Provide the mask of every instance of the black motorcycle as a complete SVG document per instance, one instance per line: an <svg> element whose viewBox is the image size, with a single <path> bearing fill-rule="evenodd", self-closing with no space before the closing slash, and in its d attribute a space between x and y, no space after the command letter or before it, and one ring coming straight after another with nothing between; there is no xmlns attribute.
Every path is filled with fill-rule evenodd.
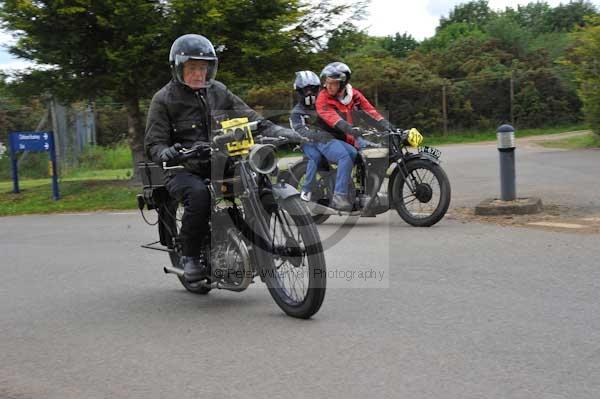
<svg viewBox="0 0 600 399"><path fill-rule="evenodd" d="M421 227L432 226L443 218L449 206L451 197L451 189L448 177L440 165L440 150L429 147L419 147L416 151L403 144L404 133L400 131L382 132L371 130L363 136L378 145L360 149L353 171L353 180L350 186L349 197L354 200L353 210L347 212L335 210L329 206L335 185L336 171L326 160L319 165L311 196L311 201L307 202L316 224L321 224L332 215L373 217L394 208L402 219L411 225ZM280 180L284 181L300 190L304 183L308 160L304 158L289 166L288 170L281 173ZM387 188L382 184L388 178Z"/></svg>
<svg viewBox="0 0 600 399"><path fill-rule="evenodd" d="M168 252L172 265L164 268L164 272L176 274L186 290L196 294L206 294L214 288L224 289L239 292L245 290L258 276L266 284L272 297L286 314L300 318L309 318L318 311L324 299L326 284L326 265L319 234L307 208L294 188L284 183L272 183L271 177L277 170L276 146L288 142L283 138L261 137L253 138L251 130L256 128L256 124L234 119L227 129L221 129L210 144L200 144L183 151L175 164L161 166L148 162L140 163L144 192L138 196L138 204L145 221L144 209L155 210L159 216L155 222L158 226L159 240L141 247ZM190 160L198 158L207 152L211 153L212 175L205 182L210 191L212 200L210 240L200 243L211 270L210 277L198 282L190 282L186 280L180 267L181 247L179 236L183 206L172 199L164 186L165 170L180 168Z"/></svg>

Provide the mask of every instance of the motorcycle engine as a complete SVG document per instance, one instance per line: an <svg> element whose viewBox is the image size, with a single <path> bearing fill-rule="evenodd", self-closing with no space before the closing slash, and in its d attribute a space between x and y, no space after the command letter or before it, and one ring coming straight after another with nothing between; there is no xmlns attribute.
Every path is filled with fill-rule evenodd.
<svg viewBox="0 0 600 399"><path fill-rule="evenodd" d="M254 273L248 248L241 234L237 229L231 227L227 230L225 239L212 246L211 257L212 274L216 278L219 288L235 291L243 291L249 286L253 279Z"/></svg>

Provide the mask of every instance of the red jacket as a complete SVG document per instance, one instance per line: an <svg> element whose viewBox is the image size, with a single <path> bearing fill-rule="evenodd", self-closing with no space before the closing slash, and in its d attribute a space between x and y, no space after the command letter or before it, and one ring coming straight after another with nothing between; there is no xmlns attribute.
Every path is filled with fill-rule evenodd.
<svg viewBox="0 0 600 399"><path fill-rule="evenodd" d="M324 89L320 91L316 101L316 109L318 117L318 122L321 127L331 132L338 138L350 142L342 131L335 127L341 119L351 125L353 124L353 112L359 111L363 111L365 115L371 118L375 121L381 121L383 117L370 103L359 90L352 88L352 99L348 104L344 104L336 97L331 97Z"/></svg>

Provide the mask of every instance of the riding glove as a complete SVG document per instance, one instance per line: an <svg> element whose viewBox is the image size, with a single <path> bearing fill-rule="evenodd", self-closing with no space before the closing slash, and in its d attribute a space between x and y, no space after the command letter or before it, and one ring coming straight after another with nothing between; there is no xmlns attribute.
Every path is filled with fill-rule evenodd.
<svg viewBox="0 0 600 399"><path fill-rule="evenodd" d="M168 162L175 159L179 157L180 154L179 151L182 147L180 143L175 143L174 145L166 148L162 149L159 155L160 160L163 162Z"/></svg>

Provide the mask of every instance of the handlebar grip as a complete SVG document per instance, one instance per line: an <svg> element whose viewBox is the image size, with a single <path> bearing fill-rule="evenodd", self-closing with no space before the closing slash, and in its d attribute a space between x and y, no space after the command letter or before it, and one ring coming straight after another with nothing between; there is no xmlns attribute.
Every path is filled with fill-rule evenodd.
<svg viewBox="0 0 600 399"><path fill-rule="evenodd" d="M234 129L233 133L224 134L214 137L213 141L217 146L221 146L230 142L235 141L239 141L243 140L246 136L246 132L243 129L237 128L235 129Z"/></svg>
<svg viewBox="0 0 600 399"><path fill-rule="evenodd" d="M231 133L233 134L225 134L214 137L213 140L214 144L218 146L222 146L228 143L236 140L235 135L235 134Z"/></svg>

